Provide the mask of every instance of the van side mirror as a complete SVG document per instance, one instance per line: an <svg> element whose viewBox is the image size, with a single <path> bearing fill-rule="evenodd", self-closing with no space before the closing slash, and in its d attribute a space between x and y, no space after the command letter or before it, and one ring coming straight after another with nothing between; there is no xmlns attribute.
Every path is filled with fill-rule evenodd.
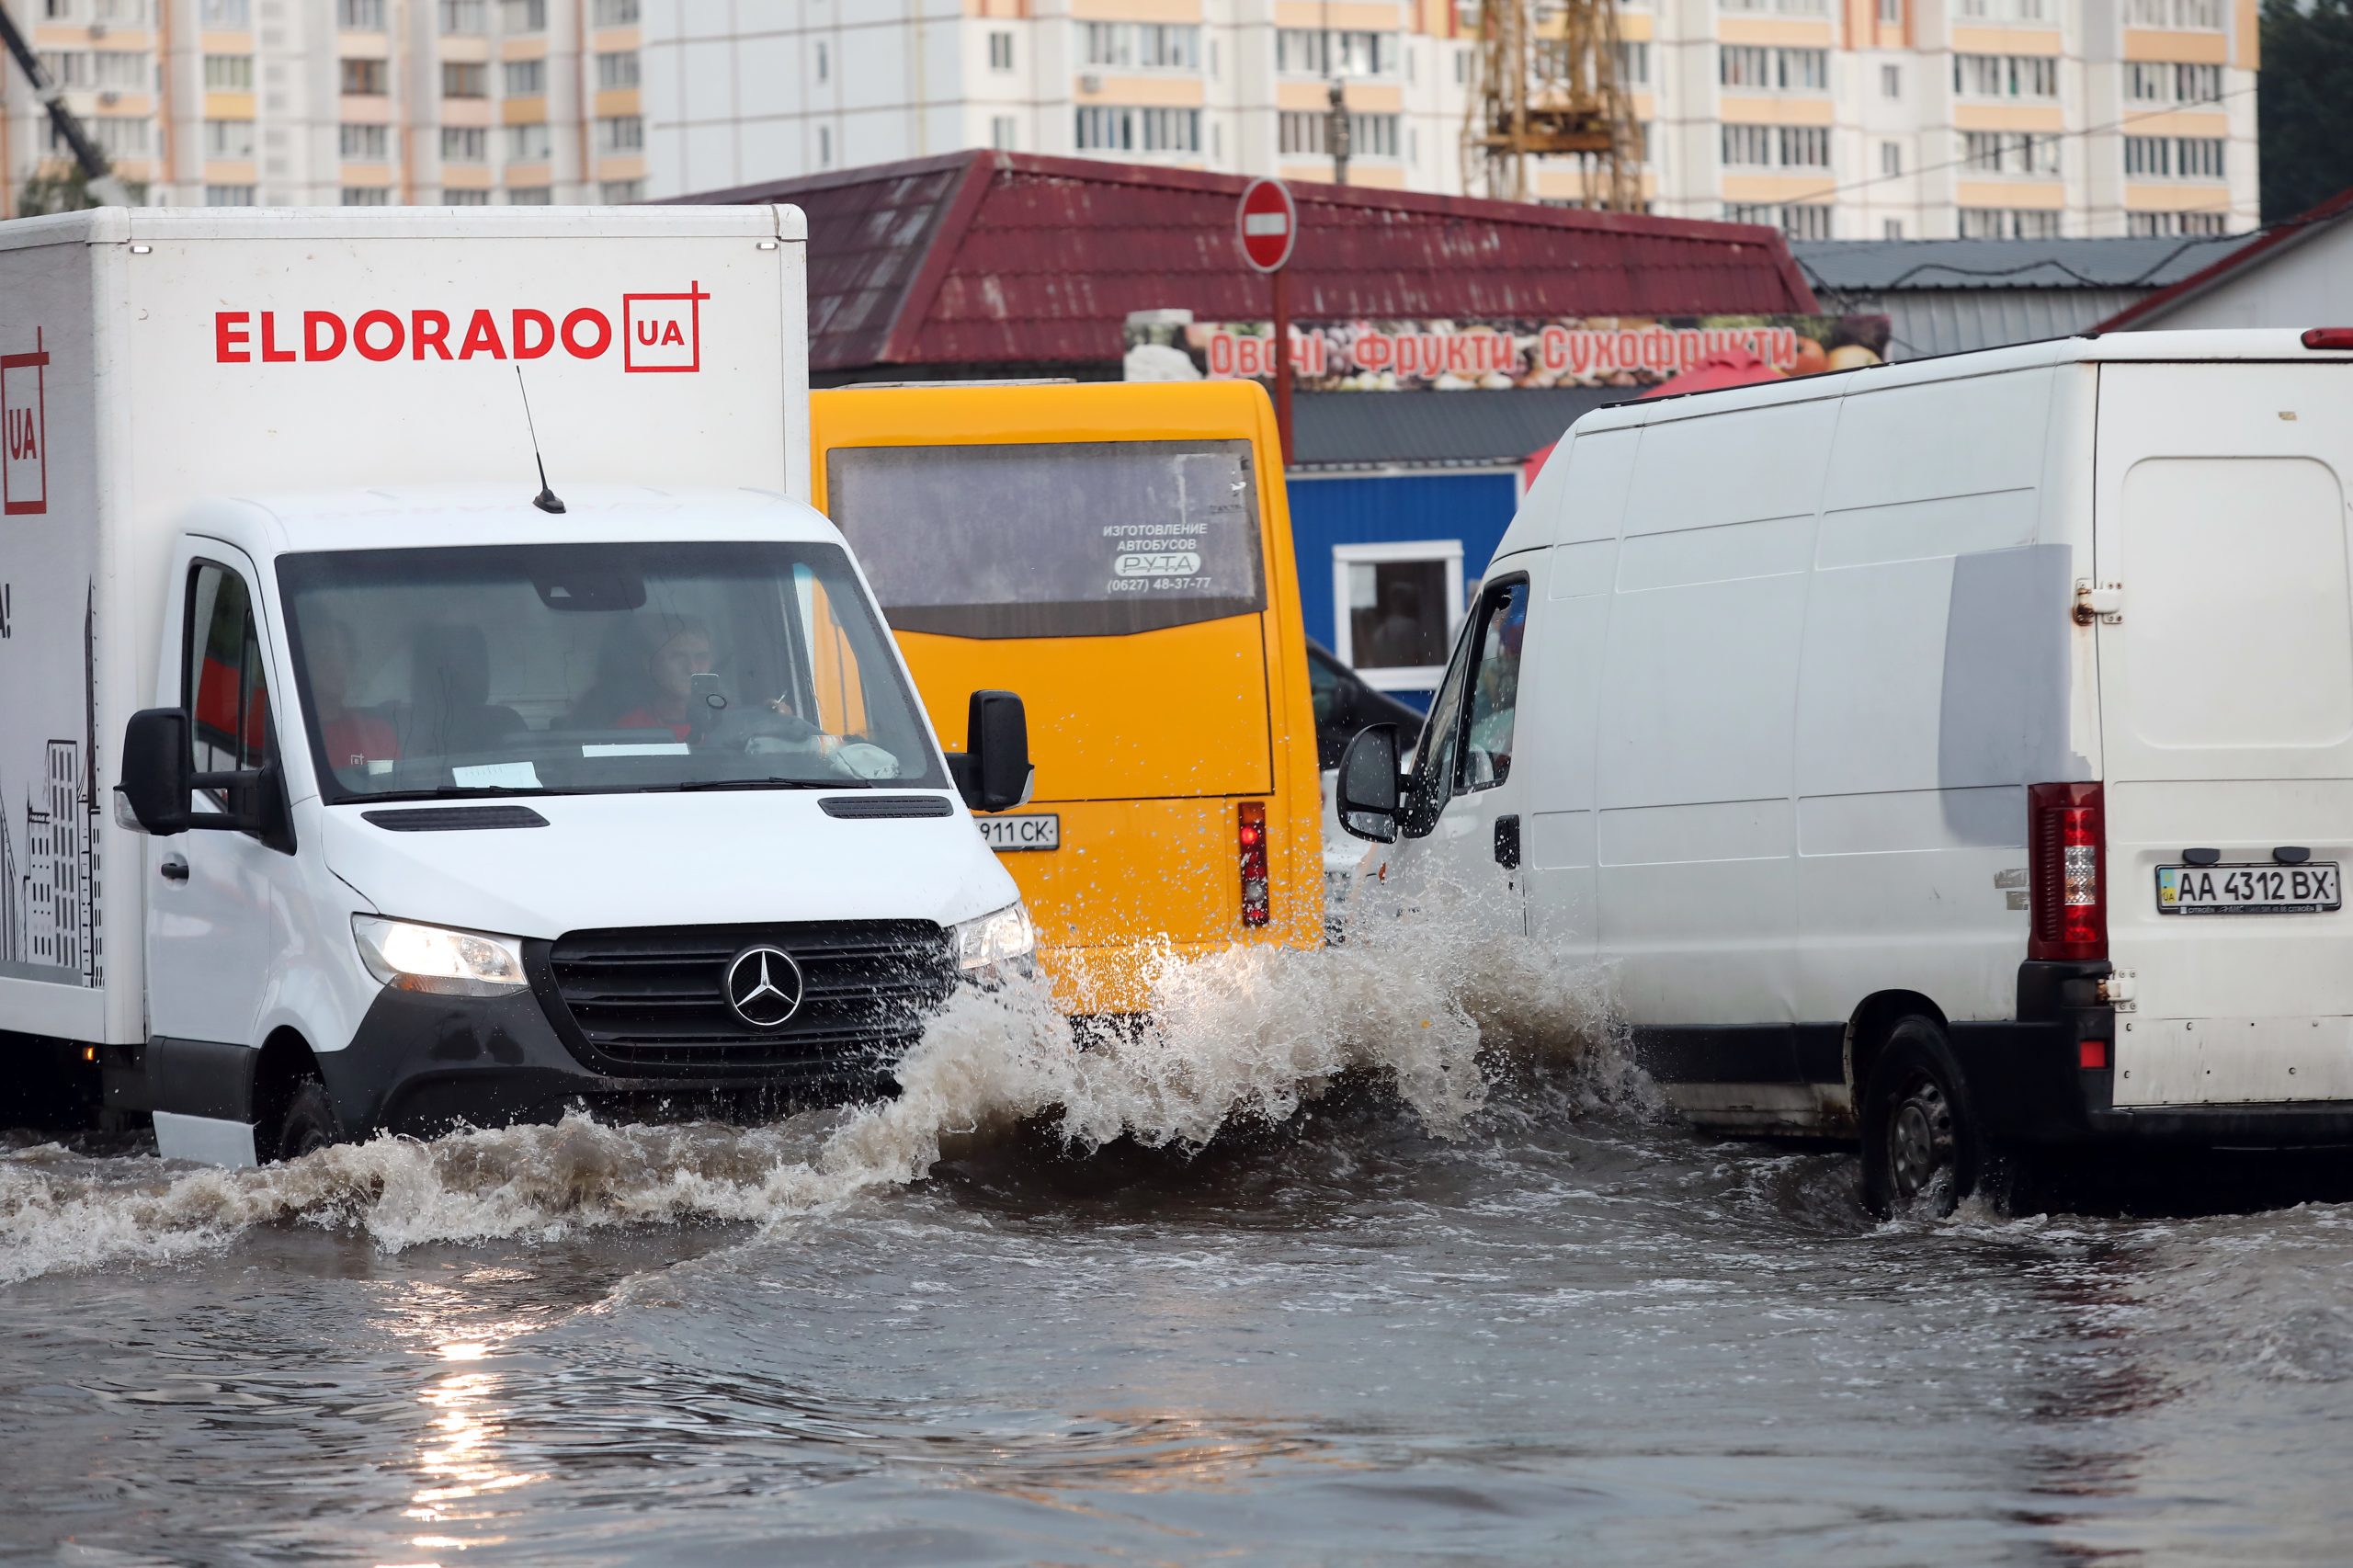
<svg viewBox="0 0 2353 1568"><path fill-rule="evenodd" d="M1007 691L982 690L972 693L968 715L966 751L947 756L954 783L971 809L982 812L1001 812L1022 804L1029 795L1031 774L1024 703L1018 696Z"/></svg>
<svg viewBox="0 0 2353 1568"><path fill-rule="evenodd" d="M119 792L142 831L158 836L174 836L189 829L193 770L185 711L178 709L154 709L135 712L128 722L123 744Z"/></svg>
<svg viewBox="0 0 2353 1568"><path fill-rule="evenodd" d="M290 855L295 848L290 811L281 769L275 762L256 769L215 772L194 771L186 711L178 709L155 709L135 712L126 725L120 793L136 824L150 835L170 836L193 829L222 829L252 833L269 847ZM188 803L191 793L199 789L222 791L231 809L223 812L192 811Z"/></svg>
<svg viewBox="0 0 2353 1568"><path fill-rule="evenodd" d="M1398 835L1397 818L1403 791L1396 724L1385 722L1368 726L1351 738L1339 762L1336 782L1337 806L1340 824L1352 835L1378 843L1394 842Z"/></svg>

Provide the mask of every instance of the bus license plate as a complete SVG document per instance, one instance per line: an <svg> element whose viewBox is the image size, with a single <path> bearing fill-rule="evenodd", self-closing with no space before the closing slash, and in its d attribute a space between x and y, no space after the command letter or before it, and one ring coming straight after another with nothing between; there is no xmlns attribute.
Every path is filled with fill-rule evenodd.
<svg viewBox="0 0 2353 1568"><path fill-rule="evenodd" d="M2295 866L2249 863L2204 866L2161 866L2157 868L2157 908L2162 915L2320 914L2339 909L2341 901L2341 877L2337 863L2312 863Z"/></svg>
<svg viewBox="0 0 2353 1568"><path fill-rule="evenodd" d="M1026 814L981 816L974 818L986 846L998 852L1059 849L1060 840L1059 813L1029 813Z"/></svg>

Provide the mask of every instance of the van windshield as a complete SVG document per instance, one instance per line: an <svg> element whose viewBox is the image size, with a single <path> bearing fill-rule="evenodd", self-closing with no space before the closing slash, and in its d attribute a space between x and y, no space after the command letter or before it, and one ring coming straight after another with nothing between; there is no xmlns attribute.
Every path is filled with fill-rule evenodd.
<svg viewBox="0 0 2353 1568"><path fill-rule="evenodd" d="M1229 440L954 445L836 449L826 455L828 511L858 553L894 630L980 638L1053 637L1124 634L1261 611L1266 605L1256 486L1247 441Z"/></svg>
<svg viewBox="0 0 2353 1568"><path fill-rule="evenodd" d="M278 564L308 738L329 801L479 794L620 792L696 788L945 786L944 774L881 628L841 550L826 544L661 542L334 551L287 555Z"/></svg>

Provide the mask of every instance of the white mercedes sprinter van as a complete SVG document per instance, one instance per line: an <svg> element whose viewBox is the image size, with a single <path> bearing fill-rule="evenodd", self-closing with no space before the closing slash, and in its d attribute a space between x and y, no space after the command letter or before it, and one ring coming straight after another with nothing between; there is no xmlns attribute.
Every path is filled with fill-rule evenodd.
<svg viewBox="0 0 2353 1568"><path fill-rule="evenodd" d="M1733 1132L1861 1135L1868 1198L1881 1210L1967 1194L2005 1145L2353 1143L2353 915L2343 906L2343 866L2353 858L2353 593L2348 593L2347 477L2353 474L2353 331L2137 334L2057 341L1607 409L1579 420L1530 490L1483 582L1409 778L1397 777L1393 736L1369 731L1340 770L1346 820L1398 866L1506 882L1515 922L1565 962L1606 965L1645 1066L1693 1122Z"/></svg>
<svg viewBox="0 0 2353 1568"><path fill-rule="evenodd" d="M1015 804L1029 771L1019 699L976 693L970 751L944 757L861 575L835 529L809 506L801 218L790 207L88 213L0 225L0 1094L47 1089L119 1119L149 1114L165 1155L244 1164L368 1133L553 1118L567 1105L749 1110L877 1083L962 975L1018 960L1030 941L1017 893L966 809Z"/></svg>

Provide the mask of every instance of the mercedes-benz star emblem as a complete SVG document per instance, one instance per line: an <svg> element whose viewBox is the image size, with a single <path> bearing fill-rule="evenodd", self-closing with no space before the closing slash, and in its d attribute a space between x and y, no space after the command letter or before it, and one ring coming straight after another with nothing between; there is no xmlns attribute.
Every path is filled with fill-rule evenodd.
<svg viewBox="0 0 2353 1568"><path fill-rule="evenodd" d="M732 959L723 979L724 994L733 1013L750 1026L763 1030L779 1028L795 1015L802 1000L804 981L800 966L789 953L771 946L753 946Z"/></svg>

